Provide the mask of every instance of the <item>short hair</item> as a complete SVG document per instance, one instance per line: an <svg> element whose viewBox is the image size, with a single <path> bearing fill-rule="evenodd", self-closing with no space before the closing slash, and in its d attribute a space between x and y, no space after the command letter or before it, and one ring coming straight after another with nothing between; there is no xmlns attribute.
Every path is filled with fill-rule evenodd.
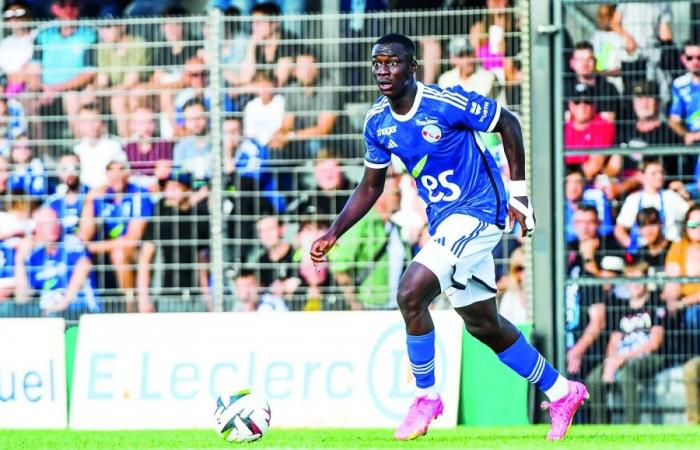
<svg viewBox="0 0 700 450"><path fill-rule="evenodd" d="M281 16L281 9L276 3L272 2L263 2L255 5L251 8L251 15L257 13L262 14L268 16Z"/></svg>
<svg viewBox="0 0 700 450"><path fill-rule="evenodd" d="M391 33L381 37L374 42L374 45L387 44L398 44L402 46L406 51L409 56L414 59L416 55L416 46L414 42L408 37L402 34L396 33Z"/></svg>
<svg viewBox="0 0 700 450"><path fill-rule="evenodd" d="M696 46L700 46L700 38L693 38L686 40L683 44L683 50L684 50L688 47Z"/></svg>
<svg viewBox="0 0 700 450"><path fill-rule="evenodd" d="M235 276L236 279L241 278L245 278L254 277L258 282L258 276L257 272L253 269L248 267L242 267Z"/></svg>
<svg viewBox="0 0 700 450"><path fill-rule="evenodd" d="M567 170L566 177L570 175L577 174L584 176L584 172L581 165L576 164L574 165L567 166Z"/></svg>
<svg viewBox="0 0 700 450"><path fill-rule="evenodd" d="M652 224L661 224L661 217L659 212L656 208L652 207L645 207L640 210L637 214L636 219L636 223L641 226Z"/></svg>
<svg viewBox="0 0 700 450"><path fill-rule="evenodd" d="M258 70L253 77L252 81L255 82L265 81L269 81L274 83L275 79L272 73L268 70Z"/></svg>
<svg viewBox="0 0 700 450"><path fill-rule="evenodd" d="M641 172L645 172L648 167L652 165L658 165L662 167L662 169L664 168L662 160L657 157L653 156L651 157L644 158L641 164Z"/></svg>
<svg viewBox="0 0 700 450"><path fill-rule="evenodd" d="M194 97L185 102L182 109L184 111L188 108L190 107L199 105L203 108L205 112L208 111L208 110L202 99L198 97Z"/></svg>
<svg viewBox="0 0 700 450"><path fill-rule="evenodd" d="M189 14L188 10L183 7L179 5L172 5L164 10L161 14L162 17L177 17L186 16Z"/></svg>
<svg viewBox="0 0 700 450"><path fill-rule="evenodd" d="M577 211L584 212L589 212L595 214L596 218L598 218L598 210L596 206L592 204L588 203L580 203L578 206Z"/></svg>
<svg viewBox="0 0 700 450"><path fill-rule="evenodd" d="M594 48L592 44L588 41L581 41L577 43L576 43L574 47L574 51L581 50L588 50L594 53Z"/></svg>

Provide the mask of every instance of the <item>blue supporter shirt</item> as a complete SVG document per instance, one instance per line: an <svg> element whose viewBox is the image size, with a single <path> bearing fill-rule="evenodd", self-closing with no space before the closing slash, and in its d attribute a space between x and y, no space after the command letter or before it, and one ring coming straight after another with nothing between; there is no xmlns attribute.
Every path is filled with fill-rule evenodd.
<svg viewBox="0 0 700 450"><path fill-rule="evenodd" d="M14 278L15 254L15 249L4 242L0 242L0 280L0 284L7 282L13 282Z"/></svg>
<svg viewBox="0 0 700 450"><path fill-rule="evenodd" d="M674 80L672 86L672 103L668 115L681 117L688 131L695 132L700 131L700 83L693 83L691 74L687 73L679 77Z"/></svg>
<svg viewBox="0 0 700 450"><path fill-rule="evenodd" d="M48 174L43 164L40 159L33 159L27 166L16 168L11 174L8 181L10 191L20 191L32 196L42 196L48 194Z"/></svg>
<svg viewBox="0 0 700 450"><path fill-rule="evenodd" d="M47 306L59 302L67 288L76 266L81 259L89 258L86 248L78 238L72 235L67 235L59 242L55 244L54 251L50 252L45 246L36 247L31 253L26 264L30 287L39 294L42 305ZM68 309L86 309L91 312L99 312L100 308L92 277L89 275Z"/></svg>
<svg viewBox="0 0 700 450"><path fill-rule="evenodd" d="M87 187L81 186L80 192L76 197L74 201L70 202L67 198L65 192L58 192L47 199L46 205L56 211L58 217L61 222L62 228L64 234L74 234L77 230L84 203L85 197L88 191Z"/></svg>
<svg viewBox="0 0 700 450"><path fill-rule="evenodd" d="M56 85L71 80L96 64L95 51L94 45L97 40L97 35L94 29L88 27L80 26L69 36L62 36L59 26L51 26L38 33L36 40L34 60L41 64L42 82L46 85Z"/></svg>
<svg viewBox="0 0 700 450"><path fill-rule="evenodd" d="M418 90L413 107L406 115L399 115L391 110L387 98L381 96L369 110L365 119L364 136L366 143L365 166L372 168L383 168L389 166L392 153L398 157L416 180L419 195L426 202L431 235L444 218L456 213L466 214L503 228L506 220L508 198L499 169L492 155L483 144L478 132L492 132L499 118L501 107L496 101L473 92L468 92L458 86L445 89L418 82Z"/></svg>
<svg viewBox="0 0 700 450"><path fill-rule="evenodd" d="M269 158L269 151L267 147L252 139L244 138L236 151L235 158L236 173L243 177L252 178L258 180L263 197L270 201L278 213L283 213L286 207L286 203L283 196L279 194L279 191L276 179L266 165L266 162Z"/></svg>
<svg viewBox="0 0 700 450"><path fill-rule="evenodd" d="M149 192L145 189L130 183L126 187L124 192L118 203L111 187L106 194L94 200L95 218L103 224L104 238L109 239L115 239L124 235L128 228L129 222L135 219L146 219L152 216L153 212L153 204Z"/></svg>

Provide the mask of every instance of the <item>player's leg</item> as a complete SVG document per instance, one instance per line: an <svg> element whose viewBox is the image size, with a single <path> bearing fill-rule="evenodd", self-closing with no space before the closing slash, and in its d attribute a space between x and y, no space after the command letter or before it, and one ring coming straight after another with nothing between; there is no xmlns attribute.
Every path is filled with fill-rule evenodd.
<svg viewBox="0 0 700 450"><path fill-rule="evenodd" d="M404 420L396 430L395 437L402 440L413 439L426 433L428 427L432 420L442 413L443 405L435 387L435 335L434 326L428 308L433 299L441 292L439 280L430 268L414 260L410 265L400 281L397 297L398 304L406 325L407 338L406 342L410 364L415 378L418 392L415 400Z"/></svg>

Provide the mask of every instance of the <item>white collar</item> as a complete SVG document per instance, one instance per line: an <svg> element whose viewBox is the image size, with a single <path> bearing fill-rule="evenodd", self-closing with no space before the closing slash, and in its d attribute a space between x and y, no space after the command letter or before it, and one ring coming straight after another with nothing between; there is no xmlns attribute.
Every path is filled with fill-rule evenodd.
<svg viewBox="0 0 700 450"><path fill-rule="evenodd" d="M407 113L403 115L396 113L393 109L389 108L394 119L400 122L405 122L411 120L415 115L420 105L422 98L424 87L423 83L419 81L417 83L417 92L415 97L414 102L411 108Z"/></svg>

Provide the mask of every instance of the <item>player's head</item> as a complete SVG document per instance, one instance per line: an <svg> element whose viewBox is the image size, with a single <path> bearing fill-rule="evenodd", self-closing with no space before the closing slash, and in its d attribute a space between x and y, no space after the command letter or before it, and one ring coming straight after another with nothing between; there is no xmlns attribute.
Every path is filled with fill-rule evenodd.
<svg viewBox="0 0 700 450"><path fill-rule="evenodd" d="M372 51L372 71L376 82L382 94L391 98L398 98L407 92L409 88L415 84L415 73L417 69L417 63L415 58L416 50L414 42L409 38L400 34L392 33L379 38L374 44Z"/></svg>

